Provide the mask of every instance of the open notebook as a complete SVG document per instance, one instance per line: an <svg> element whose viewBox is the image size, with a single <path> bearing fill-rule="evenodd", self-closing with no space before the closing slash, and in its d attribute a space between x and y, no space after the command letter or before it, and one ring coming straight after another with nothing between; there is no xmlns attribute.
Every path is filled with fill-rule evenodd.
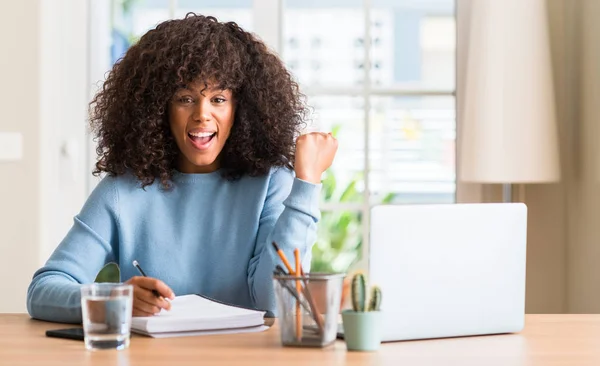
<svg viewBox="0 0 600 366"><path fill-rule="evenodd" d="M264 324L264 318L265 312L229 305L198 295L186 295L176 297L171 303L171 311L162 310L158 315L147 317L132 317L132 332L150 336L155 338L211 334L230 333L256 332L268 329Z"/></svg>

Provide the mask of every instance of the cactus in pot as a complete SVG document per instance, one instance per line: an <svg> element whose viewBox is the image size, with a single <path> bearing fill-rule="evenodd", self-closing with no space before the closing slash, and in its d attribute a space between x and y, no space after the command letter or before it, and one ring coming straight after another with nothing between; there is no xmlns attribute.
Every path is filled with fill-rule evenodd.
<svg viewBox="0 0 600 366"><path fill-rule="evenodd" d="M365 277L363 273L358 273L353 276L352 283L352 303L354 312L375 311L379 311L381 302L381 289L376 286L372 286L370 297L367 305L367 286Z"/></svg>
<svg viewBox="0 0 600 366"><path fill-rule="evenodd" d="M344 337L348 350L365 351L374 351L378 349L381 342L381 313L380 309L382 297L382 292L379 287L373 286L369 289L365 275L361 273L355 273L352 279L351 291L352 305L352 310L347 310L342 312L342 316L344 328Z"/></svg>

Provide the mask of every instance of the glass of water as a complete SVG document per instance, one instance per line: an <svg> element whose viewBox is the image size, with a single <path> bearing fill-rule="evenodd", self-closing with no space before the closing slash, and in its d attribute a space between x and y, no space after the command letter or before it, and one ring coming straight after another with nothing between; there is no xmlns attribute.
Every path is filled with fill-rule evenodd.
<svg viewBox="0 0 600 366"><path fill-rule="evenodd" d="M83 322L85 345L88 350L110 349L115 349L119 350L126 349L129 345L132 314L133 290L133 286L119 283L94 283L81 286L82 323Z"/></svg>

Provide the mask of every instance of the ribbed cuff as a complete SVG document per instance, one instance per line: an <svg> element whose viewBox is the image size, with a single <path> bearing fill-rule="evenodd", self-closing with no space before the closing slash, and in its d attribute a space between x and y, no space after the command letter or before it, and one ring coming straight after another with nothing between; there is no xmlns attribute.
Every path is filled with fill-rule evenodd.
<svg viewBox="0 0 600 366"><path fill-rule="evenodd" d="M320 193L322 188L322 184L316 184L308 182L298 178L295 178L289 195L284 204L287 206L310 215L314 218L315 222L320 219L320 212L319 208L320 198Z"/></svg>

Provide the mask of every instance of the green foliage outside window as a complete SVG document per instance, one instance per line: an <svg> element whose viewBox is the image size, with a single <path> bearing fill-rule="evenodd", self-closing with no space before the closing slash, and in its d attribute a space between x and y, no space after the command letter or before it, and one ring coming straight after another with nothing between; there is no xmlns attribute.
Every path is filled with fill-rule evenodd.
<svg viewBox="0 0 600 366"><path fill-rule="evenodd" d="M361 258L363 237L362 232L362 210L337 210L335 211L322 211L321 218L318 224L318 236L312 250L311 272L345 272ZM356 189L357 185L364 180L363 172L358 173L347 183L337 181L334 170L330 169L323 174L322 185L322 193L321 202L354 203L362 201L363 192ZM390 203L396 195L391 193L382 198L382 203ZM337 137L340 126L333 126L332 134Z"/></svg>
<svg viewBox="0 0 600 366"><path fill-rule="evenodd" d="M322 211L321 218L318 224L318 235L317 240L313 247L311 268L311 272L346 272L350 266L360 258L362 242L361 211L349 211ZM342 202L355 202L363 194L356 189L357 182L362 179L362 174L358 174L346 186L338 187L335 175L331 170L325 173L322 183L323 201Z"/></svg>

